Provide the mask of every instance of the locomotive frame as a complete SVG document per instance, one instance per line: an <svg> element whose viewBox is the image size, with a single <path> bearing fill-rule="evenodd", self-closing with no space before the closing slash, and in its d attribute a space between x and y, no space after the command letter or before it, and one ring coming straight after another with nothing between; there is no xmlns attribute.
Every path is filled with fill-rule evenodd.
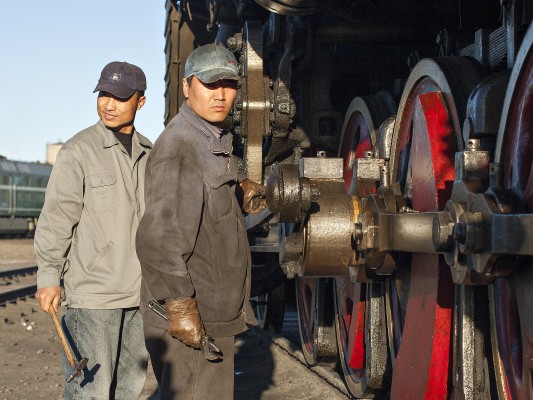
<svg viewBox="0 0 533 400"><path fill-rule="evenodd" d="M274 313L269 318L267 295L281 282L279 270L294 281L304 357L310 365L334 365L339 359L348 389L355 398L431 399L442 398L487 399L533 399L533 239L533 148L531 108L533 73L533 1L474 1L268 0L206 1L167 1L167 6L166 123L176 114L183 99L180 84L184 61L195 46L214 41L226 46L238 56L241 76L238 95L228 125L237 138L235 148L242 155L249 178L266 183L269 211L257 217L246 216L255 265L253 274L260 277L264 321L279 321L279 292Z"/></svg>

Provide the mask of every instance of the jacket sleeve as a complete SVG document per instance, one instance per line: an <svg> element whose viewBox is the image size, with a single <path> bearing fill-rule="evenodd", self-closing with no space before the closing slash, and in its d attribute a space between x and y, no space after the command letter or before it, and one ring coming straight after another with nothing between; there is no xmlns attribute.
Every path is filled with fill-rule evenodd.
<svg viewBox="0 0 533 400"><path fill-rule="evenodd" d="M194 249L201 221L203 206L203 180L197 168L184 161L182 157L175 157L170 159L160 160L149 159L145 179L145 212L137 231L136 244L137 253L142 267L143 278L147 284L150 291L158 300L188 296L193 296L194 290L187 268L186 263Z"/></svg>
<svg viewBox="0 0 533 400"><path fill-rule="evenodd" d="M35 234L34 247L38 265L37 282L38 288L59 286L61 277L71 242L75 226L79 222L83 206L84 173L81 165L69 150L62 149L59 152L46 189L44 205L40 215Z"/></svg>

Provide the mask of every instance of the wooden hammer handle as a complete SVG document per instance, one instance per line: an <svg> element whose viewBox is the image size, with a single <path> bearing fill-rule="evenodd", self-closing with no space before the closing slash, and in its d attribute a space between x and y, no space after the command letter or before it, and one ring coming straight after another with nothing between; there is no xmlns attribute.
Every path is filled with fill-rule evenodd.
<svg viewBox="0 0 533 400"><path fill-rule="evenodd" d="M66 338L54 308L53 304L50 304L49 311L59 337L65 352L66 356L71 367L74 367L76 364L76 362Z"/></svg>

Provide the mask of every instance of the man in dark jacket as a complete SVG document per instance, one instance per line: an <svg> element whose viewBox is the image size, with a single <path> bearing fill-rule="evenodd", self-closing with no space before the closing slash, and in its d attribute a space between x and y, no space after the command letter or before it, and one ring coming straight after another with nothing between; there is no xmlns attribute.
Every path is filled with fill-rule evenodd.
<svg viewBox="0 0 533 400"><path fill-rule="evenodd" d="M166 399L233 399L234 335L245 331L248 324L256 324L249 301L251 257L240 209L235 196L235 185L241 185L250 206L249 211L258 212L264 207L264 203L257 201L260 185L247 180L239 184L237 159L232 155L232 136L221 127L237 95L238 67L233 54L227 49L212 44L195 49L186 61L183 88L186 101L155 143L146 168L146 210L137 232L136 246L142 269L141 308L143 315L146 342L154 371L160 387L159 396ZM206 335L211 336L223 355L222 360L210 361L199 351L201 338ZM153 299L163 306L168 322L148 308L148 303Z"/></svg>

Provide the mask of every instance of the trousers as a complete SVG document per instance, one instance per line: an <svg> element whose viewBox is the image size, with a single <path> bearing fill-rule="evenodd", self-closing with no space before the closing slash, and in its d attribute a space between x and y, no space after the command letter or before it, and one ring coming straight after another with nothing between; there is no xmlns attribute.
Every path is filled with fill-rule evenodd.
<svg viewBox="0 0 533 400"><path fill-rule="evenodd" d="M234 337L218 337L212 338L223 353L223 361L207 361L201 351L191 348L169 335L165 330L145 324L144 328L146 344L156 379L159 385L158 400L233 400L234 390Z"/></svg>
<svg viewBox="0 0 533 400"><path fill-rule="evenodd" d="M62 320L64 329L77 360L80 361L82 357L88 357L88 362L81 375L70 383L65 383L65 400L105 400L109 399L126 400L138 399L142 392L146 378L146 373L148 362L148 354L144 343L143 324L142 318L138 308L104 310L98 309L91 309L69 308ZM63 354L63 365L65 380L69 375L69 366L67 358Z"/></svg>

